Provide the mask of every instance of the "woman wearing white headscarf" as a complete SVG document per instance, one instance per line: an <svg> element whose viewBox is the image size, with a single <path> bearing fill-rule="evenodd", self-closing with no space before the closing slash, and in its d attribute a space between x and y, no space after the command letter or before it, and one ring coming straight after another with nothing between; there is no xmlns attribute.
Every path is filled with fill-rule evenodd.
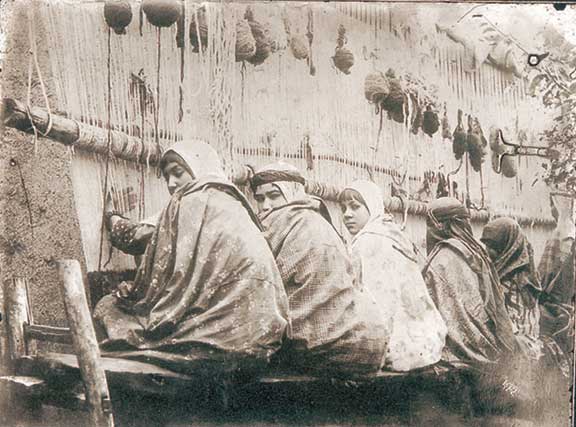
<svg viewBox="0 0 576 427"><path fill-rule="evenodd" d="M287 300L280 275L271 252L260 231L260 223L240 191L226 179L217 154L209 145L201 142L182 141L163 154L160 165L172 198L160 215L149 237L142 240L144 254L133 285L102 299L96 307L95 318L108 336L101 345L111 355L155 363L174 370L193 373L214 369L234 370L239 367L264 366L275 351L280 347L287 323ZM109 228L122 240L123 231L139 230L142 225L131 225L128 220L111 214Z"/></svg>
<svg viewBox="0 0 576 427"><path fill-rule="evenodd" d="M426 286L418 265L413 244L406 238L399 226L394 223L391 216L386 214L380 188L372 182L360 180L352 183L340 194L339 201L343 212L345 225L353 236L351 250L358 263L361 283L372 294L385 318L385 324L389 326L390 334L386 364L389 369L400 371L407 371L436 363L440 360L447 331L444 321L427 292Z"/></svg>

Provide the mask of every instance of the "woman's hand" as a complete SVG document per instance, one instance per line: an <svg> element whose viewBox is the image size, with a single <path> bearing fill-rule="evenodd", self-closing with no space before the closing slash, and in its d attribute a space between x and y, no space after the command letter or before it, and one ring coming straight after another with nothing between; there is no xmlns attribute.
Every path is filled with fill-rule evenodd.
<svg viewBox="0 0 576 427"><path fill-rule="evenodd" d="M119 299L128 299L134 286L133 282L122 281L117 287L116 291L114 292L114 296L115 296Z"/></svg>

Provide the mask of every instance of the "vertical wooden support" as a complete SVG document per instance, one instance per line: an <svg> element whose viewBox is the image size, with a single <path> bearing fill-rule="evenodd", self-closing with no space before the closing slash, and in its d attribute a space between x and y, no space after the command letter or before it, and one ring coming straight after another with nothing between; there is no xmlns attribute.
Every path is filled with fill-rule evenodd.
<svg viewBox="0 0 576 427"><path fill-rule="evenodd" d="M24 331L24 324L30 321L27 290L27 280L21 277L17 277L3 282L3 299L2 320L3 328L0 343L2 355L0 374L17 375L17 360L27 354L29 350ZM0 401L0 425L13 425L25 419L31 421L40 420L41 412L41 405L39 401L33 398L24 400L13 394L10 389L2 389Z"/></svg>
<svg viewBox="0 0 576 427"><path fill-rule="evenodd" d="M28 303L26 281L22 278L18 277L4 282L4 309L6 326L6 339L8 344L10 369L14 368L13 364L15 360L27 354L27 350L24 332L24 323L29 322Z"/></svg>
<svg viewBox="0 0 576 427"><path fill-rule="evenodd" d="M87 405L89 405L89 417L93 427L114 427L114 422L110 404L110 397L105 373L100 363L100 353L85 293L80 265L77 260L66 260L58 262L59 273L62 280L65 306L74 346L78 359L80 369L85 388Z"/></svg>

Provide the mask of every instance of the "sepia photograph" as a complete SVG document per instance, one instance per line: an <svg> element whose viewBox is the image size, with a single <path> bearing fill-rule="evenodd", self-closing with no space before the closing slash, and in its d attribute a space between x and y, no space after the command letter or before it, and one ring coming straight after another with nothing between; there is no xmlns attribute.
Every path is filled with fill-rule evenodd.
<svg viewBox="0 0 576 427"><path fill-rule="evenodd" d="M574 427L576 211L576 4L544 2L453 1L39 0L0 0L0 427L276 427L444 426L499 427Z"/></svg>

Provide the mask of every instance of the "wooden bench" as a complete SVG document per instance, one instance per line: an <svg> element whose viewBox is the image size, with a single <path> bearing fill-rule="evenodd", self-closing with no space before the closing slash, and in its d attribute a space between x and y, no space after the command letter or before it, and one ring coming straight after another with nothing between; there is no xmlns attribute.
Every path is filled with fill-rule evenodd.
<svg viewBox="0 0 576 427"><path fill-rule="evenodd" d="M26 285L20 278L6 283L4 294L6 316L4 323L10 351L11 373L0 377L0 384L18 401L27 401L30 408L44 404L74 410L88 411L91 424L98 427L115 425L113 415L122 405L121 398L114 400L114 396L131 395L148 396L165 401L202 400L202 394L208 387L206 379L178 373L142 362L100 356L86 298L79 265L76 261L64 261L59 263L63 284L65 305L70 328L30 324L27 309ZM275 394L291 389L298 390L296 400L303 389L312 390L320 394L337 396L336 400L353 397L355 390L364 390L368 400L393 394L396 387L405 387L409 383L416 392L429 384L435 384L446 389L455 388L459 390L454 399L465 413L469 413L469 390L462 378L463 371L440 366L434 366L406 373L384 372L350 381L273 370L247 378L240 382L233 378L219 378L220 383L210 385L218 388L217 400L223 410L239 410L254 400L252 396L268 393ZM72 345L76 354L50 353L38 353L33 343L37 340ZM451 394L449 389L443 398L450 399Z"/></svg>

